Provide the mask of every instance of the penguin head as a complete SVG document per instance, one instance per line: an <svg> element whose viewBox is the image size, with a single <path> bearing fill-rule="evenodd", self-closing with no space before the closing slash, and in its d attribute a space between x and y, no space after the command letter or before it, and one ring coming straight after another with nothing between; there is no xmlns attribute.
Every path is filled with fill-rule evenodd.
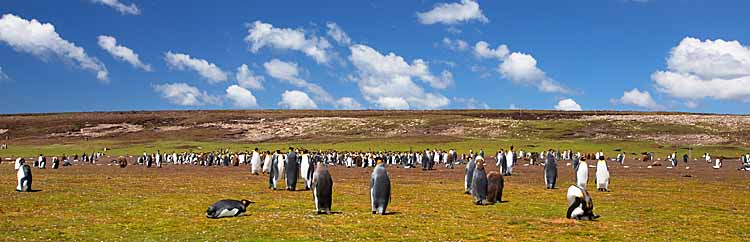
<svg viewBox="0 0 750 242"><path fill-rule="evenodd" d="M484 159L481 158L476 160L476 168L474 169L483 170L484 168L484 163L485 163Z"/></svg>
<svg viewBox="0 0 750 242"><path fill-rule="evenodd" d="M240 201L243 205L244 207L248 207L251 203L254 203L248 200L244 199Z"/></svg>

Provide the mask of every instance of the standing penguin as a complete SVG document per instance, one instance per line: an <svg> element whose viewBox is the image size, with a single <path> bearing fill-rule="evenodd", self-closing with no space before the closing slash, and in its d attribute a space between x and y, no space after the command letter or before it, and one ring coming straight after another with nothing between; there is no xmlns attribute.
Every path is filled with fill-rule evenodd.
<svg viewBox="0 0 750 242"><path fill-rule="evenodd" d="M262 166L260 155L258 152L258 148L255 148L252 153L250 161L251 165L251 174L255 175L259 175L261 171L261 164Z"/></svg>
<svg viewBox="0 0 750 242"><path fill-rule="evenodd" d="M320 214L324 213L329 214L331 213L332 201L332 193L333 181L331 176L327 168L322 161L318 161L316 169L312 177L312 190L316 208L317 213Z"/></svg>
<svg viewBox="0 0 750 242"><path fill-rule="evenodd" d="M472 195L474 199L474 203L477 205L483 205L487 204L487 188L488 184L487 175L484 168L484 159L476 159L476 169L475 167L472 183L471 195Z"/></svg>
<svg viewBox="0 0 750 242"><path fill-rule="evenodd" d="M315 170L314 171L314 166L312 158L308 152L306 151L301 151L300 174L302 176L305 186L305 190L310 190L312 181L312 177Z"/></svg>
<svg viewBox="0 0 750 242"><path fill-rule="evenodd" d="M576 185L580 187L585 189L587 185L588 177L588 165L584 158L582 159L579 164L578 170L576 172Z"/></svg>
<svg viewBox="0 0 750 242"><path fill-rule="evenodd" d="M60 158L58 157L53 157L52 162L52 169L57 169L59 168Z"/></svg>
<svg viewBox="0 0 750 242"><path fill-rule="evenodd" d="M504 180L503 175L496 171L491 171L493 172L488 173L487 178L488 182L487 191L487 199L489 204L498 203L502 201L502 197L504 186Z"/></svg>
<svg viewBox="0 0 750 242"><path fill-rule="evenodd" d="M264 152L264 159L262 167L262 172L265 174L270 172L273 161L274 154L273 156L269 151L265 151L267 152Z"/></svg>
<svg viewBox="0 0 750 242"><path fill-rule="evenodd" d="M476 163L475 159L468 158L470 159L467 163L465 173L465 191L466 195L471 193L472 182L474 171L476 167Z"/></svg>
<svg viewBox="0 0 750 242"><path fill-rule="evenodd" d="M544 168L546 189L554 189L555 187L557 175L557 167L556 162L553 155L550 153L548 153Z"/></svg>
<svg viewBox="0 0 750 242"><path fill-rule="evenodd" d="M280 151L277 150L275 154L273 155L272 160L269 167L270 167L269 172L269 188L275 190L277 189L278 180L280 179L281 171L279 168L279 164L281 159L278 158L281 157Z"/></svg>
<svg viewBox="0 0 750 242"><path fill-rule="evenodd" d="M384 166L381 157L376 160L377 165L373 171L371 176L371 180L370 189L371 196L372 214L385 214L386 210L391 198L391 185L389 177L385 167Z"/></svg>
<svg viewBox="0 0 750 242"><path fill-rule="evenodd" d="M606 161L607 160L600 160L597 162L596 179L595 179L597 186L597 190L600 191L608 191L608 187L610 179L610 175Z"/></svg>
<svg viewBox="0 0 750 242"><path fill-rule="evenodd" d="M567 196L568 204L569 204L568 209L566 213L566 218L570 219L583 220L593 220L600 217L600 216L593 213L593 204L592 199L587 191L583 188L573 185L568 188Z"/></svg>
<svg viewBox="0 0 750 242"><path fill-rule="evenodd" d="M28 192L32 191L31 184L32 186L32 177L31 170L30 166L26 164L22 164L19 168L17 174L18 184L16 190L16 191L21 192Z"/></svg>
<svg viewBox="0 0 750 242"><path fill-rule="evenodd" d="M290 147L286 159L285 167L286 171L286 189L290 191L296 190L296 184L298 179L299 171L299 167L298 158L297 154L292 147Z"/></svg>
<svg viewBox="0 0 750 242"><path fill-rule="evenodd" d="M245 213L247 208L252 202L244 199L240 201L236 200L231 200L227 199L225 200L221 200L208 207L206 213L206 217L214 219L226 217L234 217L239 216Z"/></svg>

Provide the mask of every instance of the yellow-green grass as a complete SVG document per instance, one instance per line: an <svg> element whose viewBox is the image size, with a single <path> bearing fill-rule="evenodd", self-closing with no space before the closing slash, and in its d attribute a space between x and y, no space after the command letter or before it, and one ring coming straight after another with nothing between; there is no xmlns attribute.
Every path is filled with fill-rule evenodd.
<svg viewBox="0 0 750 242"><path fill-rule="evenodd" d="M131 165L124 169L105 165L77 165L56 170L34 170L34 188L42 191L30 193L14 192L15 176L9 163L0 164L0 212L0 237L5 241L76 240L95 241L217 241L290 240L294 241L327 240L349 241L398 240L418 241L427 240L517 240L562 241L599 240L618 241L742 241L750 236L750 204L748 200L748 175L730 167L715 171L700 163L693 164L692 178L681 177L689 172L683 169L647 168L640 162L628 161L628 170L610 163L612 178L611 193L596 192L592 183L595 169L590 169L589 188L594 199L595 212L603 216L596 222L580 222L564 219L566 187L573 183L572 168L560 162L558 189L545 191L541 167L516 167L514 176L507 177L503 203L490 206L473 206L471 196L463 194L463 167L453 170L442 168L429 172L413 169L388 168L393 186L393 199L389 209L394 214L382 216L371 214L368 190L370 169L333 167L334 189L333 215L315 215L311 192L270 191L267 187L267 176L251 176L247 167L217 167L169 166L159 169ZM203 212L211 203L226 198L253 200L247 216L215 220L206 219Z"/></svg>

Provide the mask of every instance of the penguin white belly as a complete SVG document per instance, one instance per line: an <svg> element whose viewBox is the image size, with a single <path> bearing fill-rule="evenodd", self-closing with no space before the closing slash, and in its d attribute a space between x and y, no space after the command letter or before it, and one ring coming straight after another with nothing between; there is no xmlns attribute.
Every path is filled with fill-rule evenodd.
<svg viewBox="0 0 750 242"><path fill-rule="evenodd" d="M586 162L582 162L579 164L579 168L577 172L577 185L580 187L585 189L587 184L588 178L588 166Z"/></svg>
<svg viewBox="0 0 750 242"><path fill-rule="evenodd" d="M22 169L18 169L17 176L18 183L16 190L18 191L22 191L23 189L24 184L22 184L22 181L25 176L25 174Z"/></svg>
<svg viewBox="0 0 750 242"><path fill-rule="evenodd" d="M580 207L582 206L579 206L577 207L573 210L571 214L571 218L576 218L584 214L584 210Z"/></svg>
<svg viewBox="0 0 750 242"><path fill-rule="evenodd" d="M320 211L319 203L318 200L318 196L317 189L315 186L313 189L314 200L316 209L316 211Z"/></svg>
<svg viewBox="0 0 750 242"><path fill-rule="evenodd" d="M240 210L236 208L232 208L234 209L221 209L223 210L219 213L218 217L231 217L239 215L239 212Z"/></svg>
<svg viewBox="0 0 750 242"><path fill-rule="evenodd" d="M602 189L607 190L610 178L610 176L607 166L606 168L606 164L602 164L602 162L600 162L597 166L596 177L597 189Z"/></svg>

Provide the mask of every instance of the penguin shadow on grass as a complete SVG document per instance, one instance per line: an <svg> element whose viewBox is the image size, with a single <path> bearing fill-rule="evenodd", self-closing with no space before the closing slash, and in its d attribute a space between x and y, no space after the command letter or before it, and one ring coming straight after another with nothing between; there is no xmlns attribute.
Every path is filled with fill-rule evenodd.
<svg viewBox="0 0 750 242"><path fill-rule="evenodd" d="M16 190L16 192L21 193L31 193L36 192L40 192L43 190L37 189L33 189L26 191L22 191Z"/></svg>

